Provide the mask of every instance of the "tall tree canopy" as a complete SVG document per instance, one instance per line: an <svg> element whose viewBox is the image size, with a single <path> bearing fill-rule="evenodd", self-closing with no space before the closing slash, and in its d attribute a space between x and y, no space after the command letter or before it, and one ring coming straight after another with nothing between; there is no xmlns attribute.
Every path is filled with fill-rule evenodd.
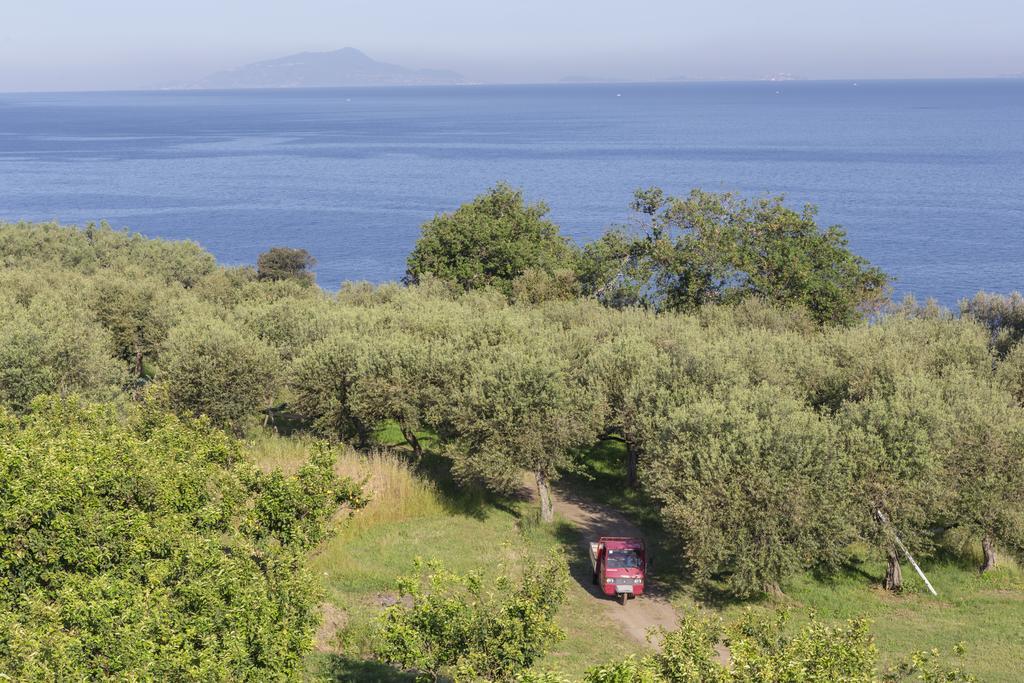
<svg viewBox="0 0 1024 683"><path fill-rule="evenodd" d="M603 422L603 403L598 393L584 381L579 372L554 353L542 337L534 336L482 350L474 355L465 383L452 398L452 420L456 434L450 449L457 475L477 479L500 491L514 491L520 484L523 470L532 473L538 489L543 521L554 520L550 483L572 464L573 450L593 443Z"/></svg>
<svg viewBox="0 0 1024 683"><path fill-rule="evenodd" d="M754 296L776 303L804 305L819 323L849 324L858 318L862 309L876 307L886 298L887 275L850 251L844 233L837 225L821 230L815 220L816 208L807 205L800 213L785 206L781 197L747 200L730 193L717 194L694 189L686 198L666 196L659 188L638 191L632 206L640 214L642 234L636 237L615 230L584 252L582 273L588 292L611 302L642 302L663 310L691 311L705 304L732 303Z"/></svg>
<svg viewBox="0 0 1024 683"><path fill-rule="evenodd" d="M451 213L440 214L422 227L422 234L407 262L406 282L415 283L428 274L467 290L493 286L509 296L513 293L513 282L532 269L551 275L573 267L573 249L569 242L559 234L558 226L544 218L549 209L544 203L526 204L521 191L504 184L500 184Z"/></svg>
<svg viewBox="0 0 1024 683"><path fill-rule="evenodd" d="M305 284L312 284L315 275L310 270L315 264L315 259L304 249L277 246L272 248L258 256L257 263L257 279L274 281L287 280L293 280Z"/></svg>
<svg viewBox="0 0 1024 683"><path fill-rule="evenodd" d="M808 567L836 567L850 538L845 511L850 485L850 464L837 455L835 425L772 386L753 389L725 389L723 398L701 398L686 405L671 408L646 441L647 466L643 476L649 490L662 502L667 529L681 538L686 558L697 576L705 581L722 576L730 591L742 595L777 592L783 580Z"/></svg>

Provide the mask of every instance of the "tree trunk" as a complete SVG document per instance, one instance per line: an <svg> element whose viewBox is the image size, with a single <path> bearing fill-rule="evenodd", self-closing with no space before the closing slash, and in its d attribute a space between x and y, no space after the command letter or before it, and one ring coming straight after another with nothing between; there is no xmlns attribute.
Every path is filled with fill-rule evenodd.
<svg viewBox="0 0 1024 683"><path fill-rule="evenodd" d="M902 574L898 555L895 548L891 547L887 551L887 569L883 585L886 590L897 592L902 589Z"/></svg>
<svg viewBox="0 0 1024 683"><path fill-rule="evenodd" d="M986 572L995 568L997 560L995 548L991 536L985 535L982 540L982 545L984 556L984 560L981 568L981 572Z"/></svg>
<svg viewBox="0 0 1024 683"><path fill-rule="evenodd" d="M408 444L412 448L414 459L418 462L422 459L423 451L422 447L413 430L402 426L401 429L403 436Z"/></svg>
<svg viewBox="0 0 1024 683"><path fill-rule="evenodd" d="M140 348L135 350L134 365L134 376L137 378L142 378L144 370L143 359L143 354Z"/></svg>
<svg viewBox="0 0 1024 683"><path fill-rule="evenodd" d="M551 496L550 486L547 477L538 470L535 474L541 509L541 518L543 522L548 523L553 522L554 518L553 511L553 502Z"/></svg>
<svg viewBox="0 0 1024 683"><path fill-rule="evenodd" d="M364 451L369 448L370 434L368 429L360 423L356 426L357 448Z"/></svg>
<svg viewBox="0 0 1024 683"><path fill-rule="evenodd" d="M771 598L780 598L784 596L784 594L779 584L773 581L770 581L765 584L764 588L764 592Z"/></svg>
<svg viewBox="0 0 1024 683"><path fill-rule="evenodd" d="M630 441L626 439L627 459L627 484L629 488L636 488L638 481L638 468L639 452L635 445Z"/></svg>

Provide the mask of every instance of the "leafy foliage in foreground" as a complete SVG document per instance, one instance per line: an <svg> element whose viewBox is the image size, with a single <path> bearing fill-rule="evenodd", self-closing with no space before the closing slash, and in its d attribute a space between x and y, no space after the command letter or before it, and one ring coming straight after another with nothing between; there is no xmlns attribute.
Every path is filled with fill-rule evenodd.
<svg viewBox="0 0 1024 683"><path fill-rule="evenodd" d="M401 601L382 613L375 652L379 660L421 673L424 680L434 680L441 671L448 671L459 681L507 681L526 669L563 635L553 619L564 599L569 579L568 567L564 557L554 555L545 562L528 564L517 576L502 575L490 587L479 574L455 574L434 563L425 568L417 561L418 574L399 581Z"/></svg>
<svg viewBox="0 0 1024 683"><path fill-rule="evenodd" d="M317 588L305 564L305 552L325 534L325 523L340 503L361 504L359 487L334 475L334 455L321 447L295 477L264 473L242 460L236 441L202 422L190 423L145 407L126 421L111 408L52 398L36 400L24 421L0 413L0 673L17 680L88 680L111 677L131 679L238 681L292 676L300 667L319 621Z"/></svg>
<svg viewBox="0 0 1024 683"><path fill-rule="evenodd" d="M813 617L794 633L787 625L789 614L781 611L772 616L761 616L749 611L724 628L719 619L697 615L687 617L676 631L660 633L660 651L643 657L631 656L623 660L595 667L587 672L583 683L868 683L910 680L970 683L977 680L959 668L942 666L934 660L939 653L917 653L893 669L883 672L878 669L878 654L865 621L853 620L839 626L829 626ZM530 672L519 677L518 683L570 683L564 678L554 674ZM730 663L726 666L719 662L715 647L723 638L730 650Z"/></svg>

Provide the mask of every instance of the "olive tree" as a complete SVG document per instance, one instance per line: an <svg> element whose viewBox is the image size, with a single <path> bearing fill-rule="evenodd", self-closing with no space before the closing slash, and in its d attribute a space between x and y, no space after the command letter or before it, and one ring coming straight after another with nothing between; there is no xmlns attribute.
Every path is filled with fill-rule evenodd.
<svg viewBox="0 0 1024 683"><path fill-rule="evenodd" d="M112 335L114 355L131 366L135 378L141 378L144 373L143 361L156 354L174 320L174 314L167 300L173 296L164 282L147 277L143 274L124 276L105 273L93 278L92 288L89 293L88 302L96 317Z"/></svg>
<svg viewBox="0 0 1024 683"><path fill-rule="evenodd" d="M949 390L949 401L956 417L949 457L950 484L955 492L955 503L952 515L953 524L980 540L983 553L982 572L996 567L996 548L998 544L1021 557L1024 552L1024 456L1024 412L1003 389L989 382L967 375L953 383Z"/></svg>
<svg viewBox="0 0 1024 683"><path fill-rule="evenodd" d="M1013 395L1019 405L1024 406L1024 344L1018 344L998 363L996 373L998 378Z"/></svg>
<svg viewBox="0 0 1024 683"><path fill-rule="evenodd" d="M850 535L846 510L851 481L850 465L838 454L836 430L832 422L777 388L766 386L749 389L723 388L714 396L693 396L688 402L672 405L652 421L645 443L646 465L641 474L645 487L662 504L662 514L667 530L681 539L685 558L699 580L709 581L719 576L728 590L739 595L779 592L781 584L793 574L814 567L833 567L843 558Z"/></svg>
<svg viewBox="0 0 1024 683"><path fill-rule="evenodd" d="M929 551L934 545L934 529L947 515L953 491L946 466L952 456L951 428L955 429L957 418L950 410L940 382L919 372L908 372L892 378L891 383L873 385L862 400L845 404L839 415L843 434L843 449L853 459L855 475L851 485L855 501L851 506L860 535L867 541L883 549L888 560L883 586L890 590L901 590L902 574L895 535L911 550Z"/></svg>
<svg viewBox="0 0 1024 683"><path fill-rule="evenodd" d="M350 398L353 384L357 377L359 359L365 351L363 340L353 333L344 332L335 334L309 347L292 365L289 383L295 396L294 407L320 433L333 439L343 440L357 437L360 445L364 446L368 443L370 426L358 417L353 411Z"/></svg>
<svg viewBox="0 0 1024 683"><path fill-rule="evenodd" d="M982 323L990 333L993 347L1000 355L1004 355L1024 338L1024 298L1019 291L1008 295L983 292L978 292L974 297L960 301L959 307L962 316Z"/></svg>
<svg viewBox="0 0 1024 683"><path fill-rule="evenodd" d="M454 368L462 351L443 341L426 342L422 339L401 331L395 331L368 344L359 358L348 400L352 412L363 425L375 425L385 420L394 420L417 460L422 457L423 448L416 433L425 427L439 423L443 404L453 387L452 382L456 376Z"/></svg>
<svg viewBox="0 0 1024 683"><path fill-rule="evenodd" d="M448 446L456 474L464 478L480 480L495 490L513 492L520 484L522 470L532 473L537 486L543 521L553 521L553 504L549 483L573 463L573 450L593 443L602 425L603 405L598 392L584 383L577 373L552 351L543 335L537 335L478 351L470 358L467 377L450 402L455 437Z"/></svg>
<svg viewBox="0 0 1024 683"><path fill-rule="evenodd" d="M638 482L638 469L643 447L642 417L652 410L660 387L664 387L667 380L666 359L644 331L632 331L610 338L598 347L592 357L592 366L608 405L606 432L619 433L625 444L627 456L626 469L628 486L635 486Z"/></svg>
<svg viewBox="0 0 1024 683"><path fill-rule="evenodd" d="M89 319L86 311L72 308L57 299L44 296L37 298L24 308L11 300L5 308L5 318L0 328L0 402L19 412L27 410L32 399L39 394L55 393L65 395L76 393L99 399L110 399L127 384L128 378L125 366L110 355L111 337L101 326Z"/></svg>
<svg viewBox="0 0 1024 683"><path fill-rule="evenodd" d="M216 318L186 321L171 329L161 353L161 364L157 378L165 383L171 407L181 415L207 415L215 424L239 430L245 417L255 414L259 407L268 405L277 388L280 375L280 360L273 350L259 340Z"/></svg>

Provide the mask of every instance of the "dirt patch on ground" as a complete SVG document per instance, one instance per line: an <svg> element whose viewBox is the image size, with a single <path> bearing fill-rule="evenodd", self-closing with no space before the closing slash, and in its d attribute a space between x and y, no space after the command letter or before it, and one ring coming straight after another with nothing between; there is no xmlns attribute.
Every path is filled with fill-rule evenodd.
<svg viewBox="0 0 1024 683"><path fill-rule="evenodd" d="M346 612L331 603L326 602L321 604L322 619L321 624L315 635L314 643L315 651L329 653L340 654L340 649L337 637L338 632L343 629L347 622Z"/></svg>

